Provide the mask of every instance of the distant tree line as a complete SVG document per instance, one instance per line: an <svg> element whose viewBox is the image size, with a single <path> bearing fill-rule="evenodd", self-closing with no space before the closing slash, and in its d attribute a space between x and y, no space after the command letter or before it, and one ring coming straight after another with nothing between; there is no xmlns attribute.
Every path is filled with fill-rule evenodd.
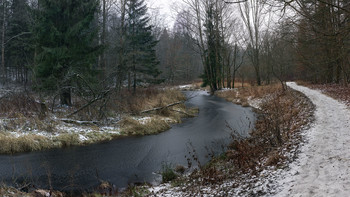
<svg viewBox="0 0 350 197"><path fill-rule="evenodd" d="M247 80L253 84L259 85L268 84L274 81L279 81L285 89L285 81L298 79L318 83L349 83L349 23L350 1L346 0L314 0L310 1L296 0L289 1L279 0L246 0L242 1L202 0L182 0L187 7L179 15L182 19L182 24L188 33L196 43L205 69L203 77L204 83L210 86L212 91L226 87L230 88L235 86L236 75L242 81Z"/></svg>

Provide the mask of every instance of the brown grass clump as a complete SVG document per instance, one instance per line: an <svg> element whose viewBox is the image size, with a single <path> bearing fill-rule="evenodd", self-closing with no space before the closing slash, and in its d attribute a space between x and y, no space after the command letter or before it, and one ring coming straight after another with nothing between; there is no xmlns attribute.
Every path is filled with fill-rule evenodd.
<svg viewBox="0 0 350 197"><path fill-rule="evenodd" d="M189 109L182 103L169 107L165 107L171 104L179 102L183 102L187 99L180 91L172 89L168 90L148 89L141 90L136 94L142 94L142 97L133 96L128 99L123 99L123 103L119 106L123 106L122 110L130 113L148 117L151 118L143 123L130 117L126 117L121 121L119 123L122 128L123 133L126 135L145 135L156 134L166 130L170 129L170 124L177 123L181 123L181 118L188 117L192 117L198 113L198 109L193 108ZM158 108L163 108L159 110L150 111L146 113L141 113L142 111L155 109Z"/></svg>
<svg viewBox="0 0 350 197"><path fill-rule="evenodd" d="M74 134L76 133L71 134L67 133L68 134L62 134L58 136L55 140L56 141L57 141L60 147L68 147L77 145L81 144L79 137L79 134Z"/></svg>
<svg viewBox="0 0 350 197"><path fill-rule="evenodd" d="M170 125L168 124L166 120L162 120L158 118L150 118L150 120L147 120L144 124L132 118L128 117L129 118L125 118L119 123L122 127L122 132L123 132L127 135L147 135L156 134L166 130L170 129Z"/></svg>
<svg viewBox="0 0 350 197"><path fill-rule="evenodd" d="M166 89L167 90L163 90L148 88L150 89L144 89L138 90L138 91L135 96L129 92L125 91L127 92L121 94L125 98L122 98L119 104L121 111L131 113L137 114L144 110L146 110L164 106L180 101L184 101L186 99L184 95L179 91L174 89L170 90Z"/></svg>
<svg viewBox="0 0 350 197"><path fill-rule="evenodd" d="M216 95L225 99L230 102L232 102L241 105L245 107L249 106L248 99L262 98L265 96L267 96L275 93L281 91L281 87L277 84L272 84L274 85L255 86L251 86L229 90L216 92Z"/></svg>
<svg viewBox="0 0 350 197"><path fill-rule="evenodd" d="M281 155L281 153L277 151L273 151L273 152L269 154L267 159L265 163L266 166L276 166L282 162L282 161L286 159L287 158L283 155Z"/></svg>
<svg viewBox="0 0 350 197"><path fill-rule="evenodd" d="M52 133L57 131L56 127L58 124L58 122L49 118L41 119L37 116L30 117L26 117L22 114L18 113L14 114L12 118L3 120L4 124L0 126L0 129L1 127L3 131L18 131L20 132L37 130L38 131L43 131L50 132Z"/></svg>
<svg viewBox="0 0 350 197"><path fill-rule="evenodd" d="M21 114L25 116L26 117L30 117L37 114L40 114L40 107L41 107L39 103L35 101L35 99L32 95L23 93L22 91L21 93L14 93L3 96L0 101L0 109L1 109L0 113L0 117L2 117L13 118L17 116L17 114Z"/></svg>
<svg viewBox="0 0 350 197"><path fill-rule="evenodd" d="M52 147L53 146L51 142L46 138L42 136L32 135L30 134L21 136L16 138L8 135L2 134L0 134L0 145L1 143L0 149L0 153L11 154L20 152L24 152L37 151L47 149Z"/></svg>
<svg viewBox="0 0 350 197"><path fill-rule="evenodd" d="M32 197L32 195L27 193L22 192L14 188L5 186L0 186L0 196L15 197Z"/></svg>

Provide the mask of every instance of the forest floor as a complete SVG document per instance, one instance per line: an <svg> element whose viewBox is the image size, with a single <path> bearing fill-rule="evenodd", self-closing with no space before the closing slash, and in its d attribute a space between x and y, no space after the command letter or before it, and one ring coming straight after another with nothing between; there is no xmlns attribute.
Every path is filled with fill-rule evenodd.
<svg viewBox="0 0 350 197"><path fill-rule="evenodd" d="M88 99L81 97L73 97L74 106L62 106L58 104L53 97L47 96L40 96L35 93L16 86L10 86L8 87L0 87L0 144L0 154L10 154L23 152L38 151L53 148L58 148L72 146L81 146L110 140L127 136L149 135L158 133L169 129L171 124L180 123L182 118L187 117L193 117L198 113L198 109L188 109L184 104L186 98L181 92L182 88L187 90L193 86L138 89L137 97L128 91L122 92L118 95L112 94L108 95L108 99L103 99L88 106L74 115L70 115L84 106L89 103ZM42 103L45 104L44 111Z"/></svg>
<svg viewBox="0 0 350 197"><path fill-rule="evenodd" d="M314 89L318 90L324 94L325 94L335 99L340 101L350 107L350 88L346 86L337 84L315 84L305 83L301 83L301 85Z"/></svg>

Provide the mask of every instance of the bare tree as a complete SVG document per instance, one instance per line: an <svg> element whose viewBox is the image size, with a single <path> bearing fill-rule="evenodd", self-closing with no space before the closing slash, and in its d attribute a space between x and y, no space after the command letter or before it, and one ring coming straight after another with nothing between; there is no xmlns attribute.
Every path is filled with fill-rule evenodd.
<svg viewBox="0 0 350 197"><path fill-rule="evenodd" d="M297 49L301 68L305 71L303 75L304 78L316 82L340 83L342 81L346 84L350 81L349 58L349 36L350 32L349 27L350 5L348 0L323 0L307 1L295 0L289 1L281 0L285 8L292 8L297 14L295 23L298 28L298 36L297 41L298 45Z"/></svg>
<svg viewBox="0 0 350 197"><path fill-rule="evenodd" d="M266 0L248 0L237 4L240 12L241 17L246 29L248 35L247 40L247 44L249 49L247 52L255 71L256 81L258 85L261 85L261 78L260 53L263 29L264 28L263 24L265 19Z"/></svg>

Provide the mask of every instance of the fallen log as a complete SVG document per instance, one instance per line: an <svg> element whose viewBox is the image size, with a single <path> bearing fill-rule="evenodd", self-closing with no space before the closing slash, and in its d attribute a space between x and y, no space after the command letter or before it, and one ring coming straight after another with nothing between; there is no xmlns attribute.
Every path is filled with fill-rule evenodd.
<svg viewBox="0 0 350 197"><path fill-rule="evenodd" d="M86 104L74 112L68 115L67 117L70 117L76 114L86 108L91 105L97 101L98 101L106 97L106 95L111 91L109 90L108 90L98 97L95 98L91 100Z"/></svg>
<svg viewBox="0 0 350 197"><path fill-rule="evenodd" d="M70 119L60 119L60 121L71 124L80 125L98 125L101 123L98 121L82 121Z"/></svg>
<svg viewBox="0 0 350 197"><path fill-rule="evenodd" d="M188 113L184 111L171 109L171 111L172 111L184 114L189 117L195 117L195 115L191 114Z"/></svg>

